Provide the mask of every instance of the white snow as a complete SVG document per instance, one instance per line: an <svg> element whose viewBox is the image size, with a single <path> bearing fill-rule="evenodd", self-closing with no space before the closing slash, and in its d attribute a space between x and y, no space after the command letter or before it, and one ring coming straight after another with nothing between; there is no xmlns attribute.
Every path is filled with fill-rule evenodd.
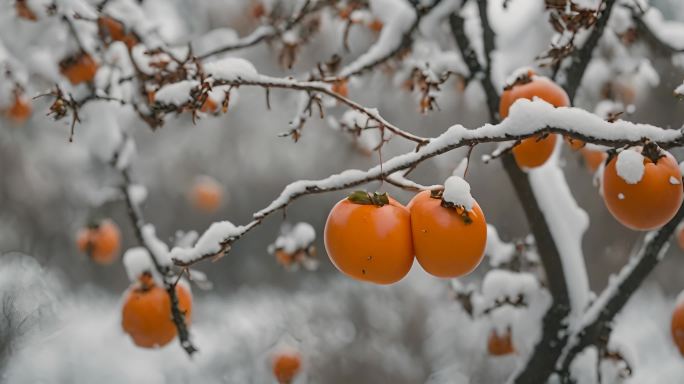
<svg viewBox="0 0 684 384"><path fill-rule="evenodd" d="M141 275L147 271L157 278L159 277L150 256L149 252L144 247L135 247L127 250L123 256L123 263L130 282L137 282Z"/></svg>
<svg viewBox="0 0 684 384"><path fill-rule="evenodd" d="M641 180L645 171L644 158L640 153L635 150L623 150L617 155L616 168L617 173L627 184L636 184Z"/></svg>
<svg viewBox="0 0 684 384"><path fill-rule="evenodd" d="M136 148L135 141L131 137L127 137L122 148L121 148L117 154L116 164L115 165L116 169L121 170L128 168L136 152Z"/></svg>
<svg viewBox="0 0 684 384"><path fill-rule="evenodd" d="M306 249L308 247L315 241L316 235L314 228L308 223L304 222L299 222L291 228L284 227L280 236L276 240L274 244L275 249L282 249L289 254L293 254L300 250Z"/></svg>
<svg viewBox="0 0 684 384"><path fill-rule="evenodd" d="M675 88L674 92L676 95L681 97L684 96L684 83L681 84Z"/></svg>
<svg viewBox="0 0 684 384"><path fill-rule="evenodd" d="M155 93L155 101L163 104L167 104L179 106L191 100L190 92L195 88L199 86L199 82L195 80L184 80L170 84L164 86Z"/></svg>
<svg viewBox="0 0 684 384"><path fill-rule="evenodd" d="M346 77L358 71L376 61L388 55L399 47L402 43L404 34L408 32L412 27L417 17L412 6L405 0L371 0L370 5L372 13L378 17L383 23L383 27L377 40L365 53L361 55L352 62L341 69L338 74L339 77Z"/></svg>
<svg viewBox="0 0 684 384"><path fill-rule="evenodd" d="M138 205L142 204L146 199L148 195L147 189L144 185L138 184L130 184L128 188L127 192L133 204Z"/></svg>
<svg viewBox="0 0 684 384"><path fill-rule="evenodd" d="M623 193L619 193L618 195L618 199L620 200L624 200L625 198L624 194Z"/></svg>
<svg viewBox="0 0 684 384"><path fill-rule="evenodd" d="M681 178L677 178L673 176L672 175L669 179L670 184L674 185L678 185L681 184Z"/></svg>
<svg viewBox="0 0 684 384"><path fill-rule="evenodd" d="M171 265L171 260L169 256L169 252L168 245L159 239L156 235L156 230L153 224L145 224L141 229L141 230L145 244L159 264L166 266Z"/></svg>
<svg viewBox="0 0 684 384"><path fill-rule="evenodd" d="M471 211L475 202L470 193L470 187L469 183L459 176L451 176L444 181L444 190L442 198L445 202L451 203L455 205L464 207L466 211Z"/></svg>
<svg viewBox="0 0 684 384"><path fill-rule="evenodd" d="M508 298L515 301L519 296L527 296L535 294L539 289L540 285L538 280L533 274L525 272L517 272L501 269L493 269L487 273L482 282L482 295L485 301L483 305L493 305L498 300Z"/></svg>
<svg viewBox="0 0 684 384"><path fill-rule="evenodd" d="M491 267L497 267L510 261L514 255L516 250L515 244L503 242L500 238L496 229L493 225L487 223L487 239L485 253L489 258Z"/></svg>
<svg viewBox="0 0 684 384"><path fill-rule="evenodd" d="M229 81L245 80L246 81L257 79L259 78L258 72L254 66L250 61L240 58L225 58L219 60L210 62L204 65L205 72L214 79L219 79Z"/></svg>
<svg viewBox="0 0 684 384"><path fill-rule="evenodd" d="M213 255L220 251L221 247L221 242L235 236L239 236L244 231L243 227L237 227L228 221L219 221L211 224L209 228L201 235L194 246L190 248L174 247L171 251L170 256L172 260L189 263L206 255Z"/></svg>
<svg viewBox="0 0 684 384"><path fill-rule="evenodd" d="M534 194L543 213L560 256L562 264L571 305L570 321L576 320L585 309L589 301L590 295L589 281L582 249L582 238L589 224L589 216L576 202L566 180L565 175L559 164L559 150L556 150L550 159L542 166L530 171L529 178ZM558 147L563 144L563 140L557 140Z"/></svg>
<svg viewBox="0 0 684 384"><path fill-rule="evenodd" d="M458 176L463 178L465 177L465 173L468 167L469 160L468 157L464 157L459 163L452 173L453 176Z"/></svg>

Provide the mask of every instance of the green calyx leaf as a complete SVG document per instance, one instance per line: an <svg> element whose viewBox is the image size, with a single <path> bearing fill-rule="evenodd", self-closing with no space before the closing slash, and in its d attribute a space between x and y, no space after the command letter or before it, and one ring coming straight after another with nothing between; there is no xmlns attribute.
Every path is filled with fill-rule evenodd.
<svg viewBox="0 0 684 384"><path fill-rule="evenodd" d="M389 204L389 195L386 193L379 193L375 192L371 194L365 191L354 191L348 196L348 200L356 204L367 205L374 205L380 207Z"/></svg>

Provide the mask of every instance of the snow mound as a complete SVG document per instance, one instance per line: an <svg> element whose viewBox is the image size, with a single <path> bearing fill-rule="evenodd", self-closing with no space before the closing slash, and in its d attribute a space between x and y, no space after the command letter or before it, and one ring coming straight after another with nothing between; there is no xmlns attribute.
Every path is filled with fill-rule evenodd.
<svg viewBox="0 0 684 384"><path fill-rule="evenodd" d="M442 197L444 201L459 206L463 206L467 211L471 211L475 201L470 193L470 185L462 178L458 176L452 176L447 178L444 184L444 192Z"/></svg>
<svg viewBox="0 0 684 384"><path fill-rule="evenodd" d="M626 150L619 153L617 158L616 167L617 174L628 184L635 184L641 181L645 170L643 162L644 159L642 155L636 151L632 150Z"/></svg>

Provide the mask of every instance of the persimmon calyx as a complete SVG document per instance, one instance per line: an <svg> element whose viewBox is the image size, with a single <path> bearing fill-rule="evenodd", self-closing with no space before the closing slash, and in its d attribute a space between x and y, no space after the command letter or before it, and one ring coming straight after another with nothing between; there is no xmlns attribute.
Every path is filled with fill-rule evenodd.
<svg viewBox="0 0 684 384"><path fill-rule="evenodd" d="M527 84L532 82L532 77L536 75L534 71L530 69L518 75L512 83L508 84L504 87L504 90L510 90L519 85L522 85Z"/></svg>
<svg viewBox="0 0 684 384"><path fill-rule="evenodd" d="M665 154L660 148L657 144L651 141L649 141L644 144L641 154L645 157L649 159L656 165L660 158L665 157Z"/></svg>
<svg viewBox="0 0 684 384"><path fill-rule="evenodd" d="M372 194L366 191L359 190L353 192L348 196L348 200L356 204L365 205L374 205L380 207L390 204L388 193L381 193L375 192Z"/></svg>
<svg viewBox="0 0 684 384"><path fill-rule="evenodd" d="M444 200L443 196L444 190L430 190L430 197L434 199L440 199L441 201L440 205L445 208L455 210L457 214L461 217L465 224L470 224L474 221L470 217L468 211L465 206L459 204L455 204L451 202Z"/></svg>

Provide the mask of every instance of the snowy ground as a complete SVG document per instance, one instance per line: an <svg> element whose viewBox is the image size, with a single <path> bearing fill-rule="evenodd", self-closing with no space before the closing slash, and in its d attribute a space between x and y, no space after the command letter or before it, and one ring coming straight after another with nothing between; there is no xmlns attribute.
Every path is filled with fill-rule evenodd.
<svg viewBox="0 0 684 384"><path fill-rule="evenodd" d="M518 357L488 358L485 349L489 323L473 323L456 303L448 300L446 285L417 271L393 287L378 287L352 281L340 276L325 283L314 283L297 293L269 289L241 289L227 296L195 291L193 337L201 351L190 360L174 342L161 350L146 350L135 347L120 328L119 297L88 287L68 292L55 276L40 269L32 259L12 257L0 273L0 297L6 317L8 297L14 297L15 319L26 320L20 326L23 336L14 340L2 380L7 383L190 383L273 383L269 370L269 353L279 344L295 345L305 356L305 372L296 383L419 383L501 383L516 366ZM677 352L669 335L669 319L674 299L664 297L659 290L652 288L643 291L632 301L618 321L614 339L635 369L629 384L677 384L684 373L684 361ZM584 366L585 374L591 377L592 371Z"/></svg>

